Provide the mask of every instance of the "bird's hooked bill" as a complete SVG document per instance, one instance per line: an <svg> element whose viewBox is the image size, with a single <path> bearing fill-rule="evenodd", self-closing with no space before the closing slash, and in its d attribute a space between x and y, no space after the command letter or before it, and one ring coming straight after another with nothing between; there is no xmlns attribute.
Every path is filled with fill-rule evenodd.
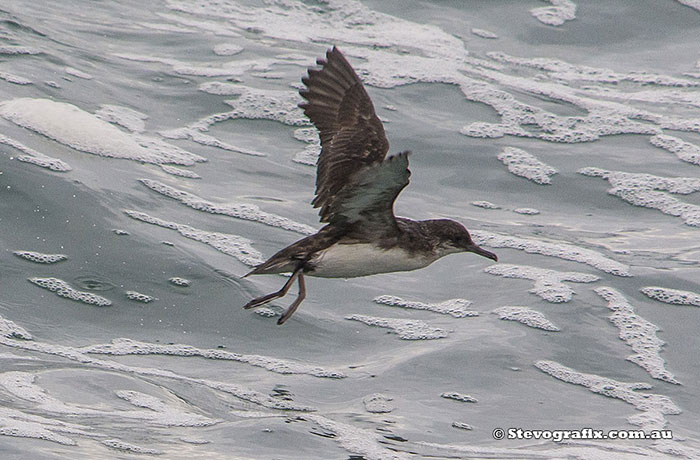
<svg viewBox="0 0 700 460"><path fill-rule="evenodd" d="M480 247L480 246L474 244L467 247L467 251L472 252L495 261L498 261L497 255Z"/></svg>

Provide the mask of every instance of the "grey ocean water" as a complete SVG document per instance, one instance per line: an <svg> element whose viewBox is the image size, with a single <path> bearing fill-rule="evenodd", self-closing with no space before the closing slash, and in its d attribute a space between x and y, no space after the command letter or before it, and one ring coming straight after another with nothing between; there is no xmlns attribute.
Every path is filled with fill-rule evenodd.
<svg viewBox="0 0 700 460"><path fill-rule="evenodd" d="M5 0L0 6L0 457L4 459L114 458L300 459L527 458L700 458L700 367L698 363L700 308L700 3L694 0L406 1L187 0L98 2ZM256 313L240 309L250 298L279 289L284 276L240 277L255 264L320 226L312 200L318 140L297 106L301 75L334 43L344 51L367 85L395 152L411 149L412 182L396 203L397 214L417 219L449 217L465 224L480 244L500 255L499 264L468 254L451 255L422 270L348 280L308 279L309 296L291 321L278 328L275 317L291 298ZM495 440L494 428L672 430L673 440Z"/></svg>

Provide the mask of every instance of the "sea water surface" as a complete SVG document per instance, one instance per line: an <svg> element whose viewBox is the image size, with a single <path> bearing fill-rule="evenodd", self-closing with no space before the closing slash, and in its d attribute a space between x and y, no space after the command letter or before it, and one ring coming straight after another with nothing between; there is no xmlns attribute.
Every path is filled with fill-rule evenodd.
<svg viewBox="0 0 700 460"><path fill-rule="evenodd" d="M538 458L700 458L700 334L700 3L694 0L406 1L185 0L97 2L7 0L0 5L0 456L4 459L118 458L299 459ZM278 275L241 278L251 267L320 226L312 206L318 137L298 107L300 78L333 43L344 52L367 86L395 152L411 149L411 183L396 202L396 214L416 219L449 218L465 223L478 243L498 254L499 264L471 254L451 255L422 270L346 280L308 278L308 298L290 321L278 328L276 318L295 295L256 311L241 310L248 299L277 290L287 279ZM605 440L493 439L496 428L672 431L672 440Z"/></svg>

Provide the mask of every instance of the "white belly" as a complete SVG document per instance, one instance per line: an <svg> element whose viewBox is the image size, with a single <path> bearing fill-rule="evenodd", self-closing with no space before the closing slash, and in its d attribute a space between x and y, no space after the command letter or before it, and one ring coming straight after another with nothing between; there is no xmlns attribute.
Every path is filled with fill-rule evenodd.
<svg viewBox="0 0 700 460"><path fill-rule="evenodd" d="M323 251L310 261L315 270L307 274L311 276L331 278L350 278L390 272L412 270L424 267L435 261L438 257L411 257L408 252L398 248L386 250L370 244L336 244Z"/></svg>

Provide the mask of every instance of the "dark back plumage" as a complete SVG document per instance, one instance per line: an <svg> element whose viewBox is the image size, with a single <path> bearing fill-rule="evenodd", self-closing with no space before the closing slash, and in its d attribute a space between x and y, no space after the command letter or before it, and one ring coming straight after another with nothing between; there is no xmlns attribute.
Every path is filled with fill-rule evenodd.
<svg viewBox="0 0 700 460"><path fill-rule="evenodd" d="M299 105L319 131L322 149L317 166L316 193L312 204L320 209L321 222L353 224L362 221L363 227L395 229L396 223L393 211L393 203L400 192L409 182L408 151L385 159L389 146L382 124L376 114L371 100L356 73L340 51L334 47L326 53L326 59L316 60L321 69L308 69L308 76L301 79L307 88L299 93L307 101Z"/></svg>

